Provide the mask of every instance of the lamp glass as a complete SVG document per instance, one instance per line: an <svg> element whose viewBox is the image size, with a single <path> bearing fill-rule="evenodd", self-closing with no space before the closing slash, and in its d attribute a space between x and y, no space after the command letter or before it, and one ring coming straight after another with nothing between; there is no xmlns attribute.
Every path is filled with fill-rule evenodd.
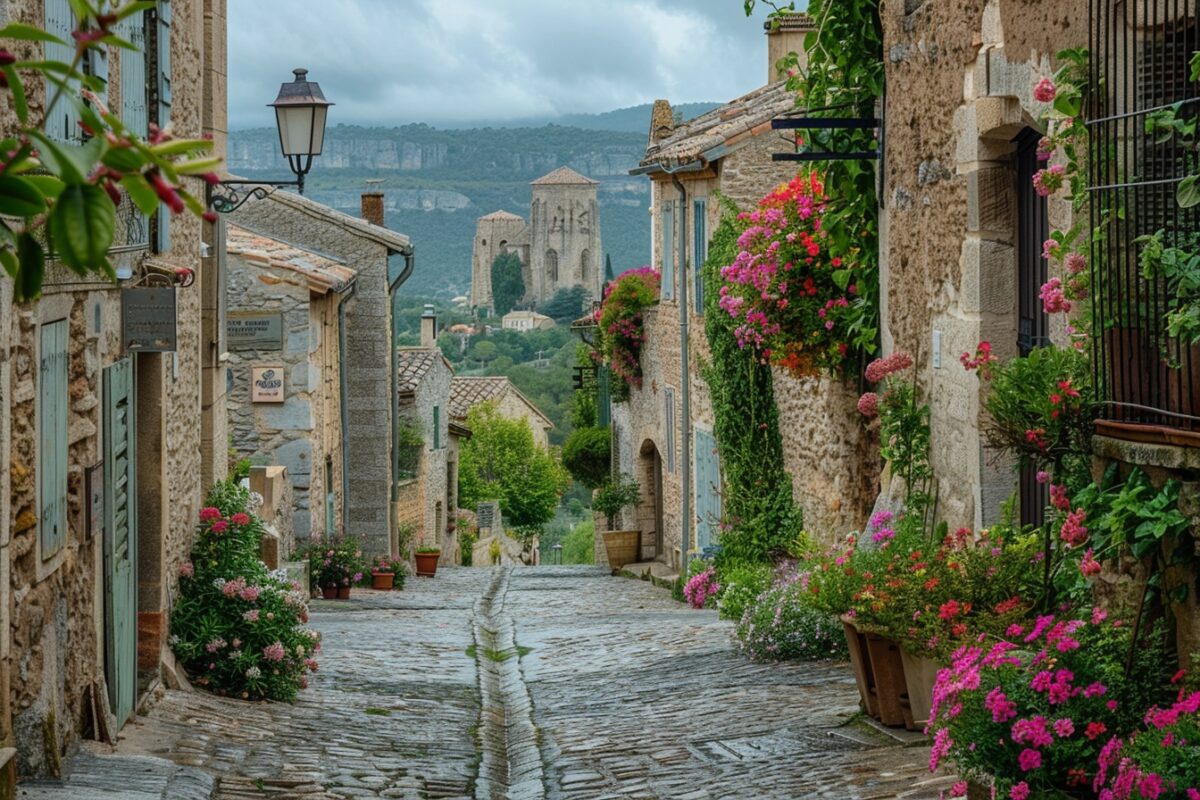
<svg viewBox="0 0 1200 800"><path fill-rule="evenodd" d="M276 106L277 123L282 151L285 156L310 155L309 147L313 132L314 114L314 107L303 105Z"/></svg>

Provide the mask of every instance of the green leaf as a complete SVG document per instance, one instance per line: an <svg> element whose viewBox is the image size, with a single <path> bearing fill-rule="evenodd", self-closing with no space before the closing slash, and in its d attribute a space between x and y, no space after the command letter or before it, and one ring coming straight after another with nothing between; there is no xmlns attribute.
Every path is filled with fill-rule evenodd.
<svg viewBox="0 0 1200 800"><path fill-rule="evenodd" d="M833 272L831 277L837 286L844 291L846 290L849 284L851 276L851 270L847 269L838 269Z"/></svg>
<svg viewBox="0 0 1200 800"><path fill-rule="evenodd" d="M122 173L131 173L140 172L146 163L146 159L133 147L112 147L103 155L102 162L105 166Z"/></svg>
<svg viewBox="0 0 1200 800"><path fill-rule="evenodd" d="M150 147L150 151L156 155L162 157L210 151L213 145L212 141L201 139L173 139Z"/></svg>
<svg viewBox="0 0 1200 800"><path fill-rule="evenodd" d="M14 299L18 302L35 299L40 295L45 265L45 253L40 243L29 232L21 232L17 237L17 250L18 270L14 280Z"/></svg>
<svg viewBox="0 0 1200 800"><path fill-rule="evenodd" d="M127 3L121 6L114 12L118 20L123 20L137 13L155 8L156 4L155 0L135 0L137 1Z"/></svg>
<svg viewBox="0 0 1200 800"><path fill-rule="evenodd" d="M115 230L115 209L106 192L98 186L87 184L65 186L47 220L57 254L64 264L80 274L103 268L107 261L107 252L112 243Z"/></svg>
<svg viewBox="0 0 1200 800"><path fill-rule="evenodd" d="M72 151L79 148L65 146L50 138L40 131L30 131L29 136L38 143L43 163L67 184L80 184L85 182L90 165L80 163Z"/></svg>
<svg viewBox="0 0 1200 800"><path fill-rule="evenodd" d="M58 197L61 193L64 187L63 181L52 175L34 174L24 174L23 179L31 183L47 198L53 199Z"/></svg>
<svg viewBox="0 0 1200 800"><path fill-rule="evenodd" d="M17 72L13 66L4 66L1 71L5 77L13 98L14 109L20 122L24 125L28 120L28 106L23 84Z"/></svg>
<svg viewBox="0 0 1200 800"><path fill-rule="evenodd" d="M1177 187L1176 199L1179 206L1185 209L1194 207L1200 203L1200 174L1195 174L1185 177Z"/></svg>
<svg viewBox="0 0 1200 800"><path fill-rule="evenodd" d="M0 30L0 39L12 39L22 41L35 41L50 42L67 45L63 40L39 28L21 23L12 23Z"/></svg>
<svg viewBox="0 0 1200 800"><path fill-rule="evenodd" d="M144 215L151 216L159 209L160 202L157 194L140 174L131 174L125 176L119 183L125 189L134 203Z"/></svg>
<svg viewBox="0 0 1200 800"><path fill-rule="evenodd" d="M1078 115L1082 107L1082 98L1076 93L1069 93L1065 92L1058 95L1055 99L1053 105L1054 109L1059 113L1067 117L1074 117Z"/></svg>
<svg viewBox="0 0 1200 800"><path fill-rule="evenodd" d="M77 21L83 21L96 14L95 10L87 0L68 0Z"/></svg>
<svg viewBox="0 0 1200 800"><path fill-rule="evenodd" d="M0 174L0 214L9 216L27 218L36 216L46 210L46 203L45 198L38 188L23 177L14 177Z"/></svg>

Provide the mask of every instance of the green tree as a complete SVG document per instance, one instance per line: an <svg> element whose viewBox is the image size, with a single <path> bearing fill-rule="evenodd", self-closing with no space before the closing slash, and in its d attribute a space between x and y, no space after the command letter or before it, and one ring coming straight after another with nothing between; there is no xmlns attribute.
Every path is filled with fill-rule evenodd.
<svg viewBox="0 0 1200 800"><path fill-rule="evenodd" d="M525 294L525 286L520 258L514 253L504 253L496 257L491 266L491 279L494 311L498 315L504 315L511 311Z"/></svg>
<svg viewBox="0 0 1200 800"><path fill-rule="evenodd" d="M499 350L497 346L494 342L487 340L480 340L471 346L468 352L468 357L472 360L483 362L490 362L497 358L499 354Z"/></svg>
<svg viewBox="0 0 1200 800"><path fill-rule="evenodd" d="M467 425L473 435L462 444L459 474L460 504L469 508L482 501L499 501L505 520L515 527L530 527L543 525L554 518L561 496L569 486L569 477L552 452L536 445L528 421L503 417L492 402L474 407L468 415Z"/></svg>
<svg viewBox="0 0 1200 800"><path fill-rule="evenodd" d="M606 285L612 282L615 278L610 255L606 253L605 258L605 268L604 281Z"/></svg>
<svg viewBox="0 0 1200 800"><path fill-rule="evenodd" d="M550 300L537 310L561 323L569 323L579 318L584 312L584 307L589 298L589 294L586 288L582 286L573 286L559 289Z"/></svg>
<svg viewBox="0 0 1200 800"><path fill-rule="evenodd" d="M602 485L609 479L611 470L611 437L609 428L584 427L575 430L567 439L563 447L562 456L563 463L574 479L589 488L595 489Z"/></svg>

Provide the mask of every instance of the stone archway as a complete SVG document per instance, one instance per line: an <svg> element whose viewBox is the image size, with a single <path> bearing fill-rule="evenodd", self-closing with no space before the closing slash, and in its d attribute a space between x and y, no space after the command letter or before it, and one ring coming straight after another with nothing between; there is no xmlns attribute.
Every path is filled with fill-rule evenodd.
<svg viewBox="0 0 1200 800"><path fill-rule="evenodd" d="M667 561L667 553L665 553L663 515L663 467L661 455L654 442L648 439L641 445L636 465L636 477L641 489L641 499L635 510L636 526L642 532L640 550L640 561L652 560Z"/></svg>

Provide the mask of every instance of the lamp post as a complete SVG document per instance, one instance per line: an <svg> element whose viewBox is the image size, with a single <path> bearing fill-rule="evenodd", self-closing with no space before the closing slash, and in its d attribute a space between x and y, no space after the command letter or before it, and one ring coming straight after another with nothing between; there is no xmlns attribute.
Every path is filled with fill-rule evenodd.
<svg viewBox="0 0 1200 800"><path fill-rule="evenodd" d="M227 180L209 188L208 199L210 208L219 213L231 213L252 197L265 198L268 194L265 187L296 186L299 193L303 195L305 175L310 171L314 157L322 153L328 107L334 104L326 100L318 84L307 80L307 69L293 69L294 80L282 84L277 98L269 106L274 108L281 150L291 170L296 177L296 181L263 181Z"/></svg>

